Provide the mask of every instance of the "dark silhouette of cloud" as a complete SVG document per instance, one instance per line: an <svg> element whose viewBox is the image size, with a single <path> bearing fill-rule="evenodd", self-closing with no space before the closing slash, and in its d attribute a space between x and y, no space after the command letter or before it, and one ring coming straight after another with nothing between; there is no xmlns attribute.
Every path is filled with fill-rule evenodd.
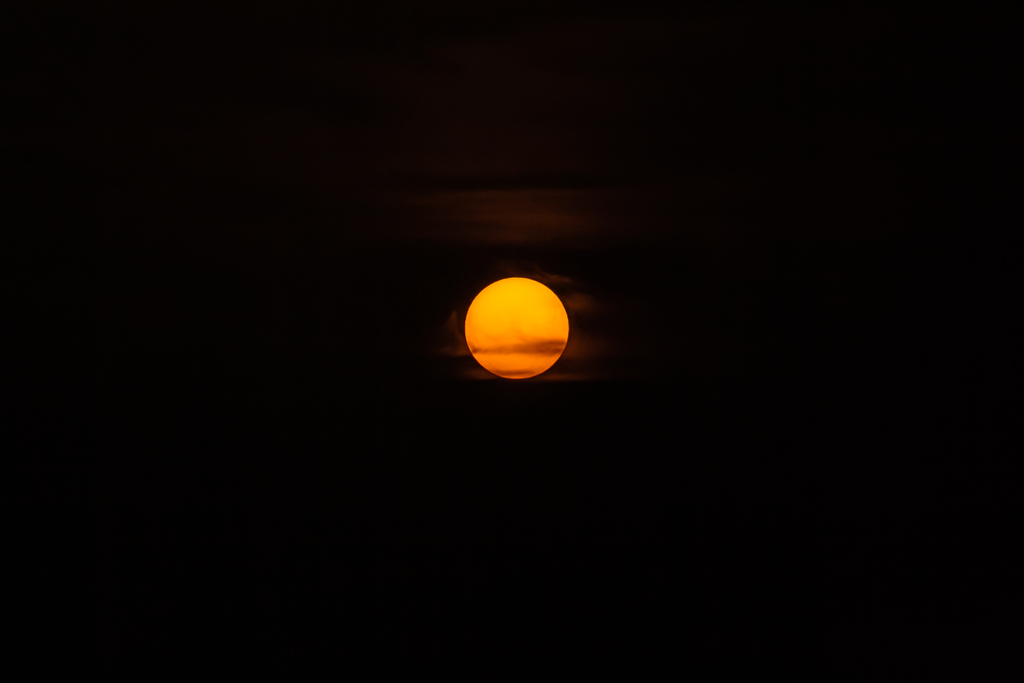
<svg viewBox="0 0 1024 683"><path fill-rule="evenodd" d="M476 348L470 347L471 352L475 354L499 355L522 354L552 355L560 353L565 348L565 343L561 339L535 340L531 340L507 344L491 345Z"/></svg>

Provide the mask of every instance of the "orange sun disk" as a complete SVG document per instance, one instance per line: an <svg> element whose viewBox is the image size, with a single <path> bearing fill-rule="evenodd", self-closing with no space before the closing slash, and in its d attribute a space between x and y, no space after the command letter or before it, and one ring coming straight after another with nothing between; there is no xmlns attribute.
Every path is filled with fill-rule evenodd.
<svg viewBox="0 0 1024 683"><path fill-rule="evenodd" d="M472 302L467 313L465 329L468 346L475 359L488 371L505 378L522 379L535 376L549 369L560 357L567 343L569 328L567 313L559 298L548 287L531 279L515 277L497 281L482 290Z"/></svg>

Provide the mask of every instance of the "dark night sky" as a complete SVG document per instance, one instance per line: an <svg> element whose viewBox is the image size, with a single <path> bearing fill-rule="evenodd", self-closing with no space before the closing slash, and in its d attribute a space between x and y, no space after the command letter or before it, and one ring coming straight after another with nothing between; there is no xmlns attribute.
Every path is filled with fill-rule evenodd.
<svg viewBox="0 0 1024 683"><path fill-rule="evenodd" d="M85 630L102 662L155 662L220 651L329 659L342 670L349 650L368 653L384 668L473 651L493 670L510 672L539 652L580 662L670 658L685 676L730 669L828 672L828 680L912 676L920 667L979 666L1024 643L1024 631L980 629L1011 605L1007 523L1012 497L1009 392L1020 377L1010 360L1015 260L1021 149L1019 81L1013 74L1022 21L1004 5L829 3L693 3L669 12L648 4L452 2L420 6L382 1L357 10L342 3L7 3L0 12L0 195L8 231L18 399L6 429L26 465L12 506L61 509L86 539ZM469 357L461 331L469 301L489 282L516 274L546 282L566 303L572 332L563 358L546 374L516 383L491 377Z"/></svg>

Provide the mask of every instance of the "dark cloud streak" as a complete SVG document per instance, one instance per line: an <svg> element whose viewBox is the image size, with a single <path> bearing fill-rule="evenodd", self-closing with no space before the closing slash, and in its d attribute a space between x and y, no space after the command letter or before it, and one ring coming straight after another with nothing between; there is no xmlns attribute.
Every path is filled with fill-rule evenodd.
<svg viewBox="0 0 1024 683"><path fill-rule="evenodd" d="M470 352L476 353L504 355L511 354L529 354L548 355L561 353L565 346L565 342L561 339L541 340L535 340L531 340L508 344L490 345L478 348L470 347Z"/></svg>

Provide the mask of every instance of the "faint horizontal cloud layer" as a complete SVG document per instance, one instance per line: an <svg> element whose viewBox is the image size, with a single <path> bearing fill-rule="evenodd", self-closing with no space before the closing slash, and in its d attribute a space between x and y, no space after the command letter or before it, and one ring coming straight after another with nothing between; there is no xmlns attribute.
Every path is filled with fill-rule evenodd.
<svg viewBox="0 0 1024 683"><path fill-rule="evenodd" d="M405 213L405 236L417 240L478 244L509 245L568 245L581 246L654 237L676 224L675 205L694 194L679 189L649 188L565 188L444 191L409 194L400 200Z"/></svg>
<svg viewBox="0 0 1024 683"><path fill-rule="evenodd" d="M70 136L79 156L119 167L129 178L153 177L177 190L168 207L215 202L248 239L258 221L278 241L260 246L266 254L278 252L280 243L310 238L341 244L411 240L493 245L571 244L586 247L685 234L764 215L763 203L832 215L851 184L860 186L858 202L839 213L847 217L894 194L904 201L923 191L894 163L878 169L876 156L891 149L910 159L917 150L981 140L973 129L944 127L943 106L893 111L889 92L919 93L906 101L946 102L948 84L919 82L928 61L949 51L928 32L984 18L940 12L904 36L892 29L902 23L897 11L842 2L836 9L794 17L769 7L734 10L691 9L670 15L640 12L618 17L587 11L545 19L533 12L498 29L452 30L461 11L432 9L396 34L387 11L271 3L264 13L249 14L200 8L115 2L99 13L96 64L105 77L90 81L90 135ZM980 99L972 106L979 121L1016 121L1011 109ZM59 138L75 127L33 124L33 135ZM966 96L971 74L956 72L951 80ZM878 222L850 218L847 225L859 232ZM270 35L283 40L269 57L263 42ZM791 99L808 94L807 106L793 108ZM235 36L234 50L224 50L224 35ZM751 207L743 220L733 214L742 206ZM174 215L176 231L189 223ZM822 229L839 230L834 218Z"/></svg>

